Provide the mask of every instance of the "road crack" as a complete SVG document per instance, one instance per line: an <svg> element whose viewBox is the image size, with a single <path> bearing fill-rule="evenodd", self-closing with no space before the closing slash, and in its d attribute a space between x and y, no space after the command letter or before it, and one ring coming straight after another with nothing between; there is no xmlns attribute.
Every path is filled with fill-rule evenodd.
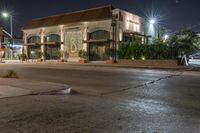
<svg viewBox="0 0 200 133"><path fill-rule="evenodd" d="M150 81L147 82L133 87L129 87L121 89L116 91L112 91L99 94L102 96L109 95L116 93L119 93L133 89L134 89L146 86L150 85L162 80L165 80L176 77L180 76L185 72L180 72L180 73L167 76L163 77Z"/></svg>

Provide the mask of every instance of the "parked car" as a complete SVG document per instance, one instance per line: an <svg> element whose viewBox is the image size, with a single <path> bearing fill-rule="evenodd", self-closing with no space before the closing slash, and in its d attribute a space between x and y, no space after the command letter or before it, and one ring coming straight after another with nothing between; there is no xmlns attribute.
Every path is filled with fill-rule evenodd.
<svg viewBox="0 0 200 133"><path fill-rule="evenodd" d="M189 56L190 59L200 59L200 51L197 52Z"/></svg>
<svg viewBox="0 0 200 133"><path fill-rule="evenodd" d="M197 52L189 56L189 64L192 65L200 65L200 51Z"/></svg>

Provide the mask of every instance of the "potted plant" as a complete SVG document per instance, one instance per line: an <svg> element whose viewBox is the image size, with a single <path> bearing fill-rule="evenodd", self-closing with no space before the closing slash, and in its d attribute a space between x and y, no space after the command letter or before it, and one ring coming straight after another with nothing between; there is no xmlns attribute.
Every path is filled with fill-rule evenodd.
<svg viewBox="0 0 200 133"><path fill-rule="evenodd" d="M84 50L80 50L79 53L79 58L80 56L79 63L83 64L88 62L87 59L87 52Z"/></svg>
<svg viewBox="0 0 200 133"><path fill-rule="evenodd" d="M58 50L57 52L58 58L59 56L58 62L64 62L64 57L63 59L64 51L60 50Z"/></svg>
<svg viewBox="0 0 200 133"><path fill-rule="evenodd" d="M24 61L28 60L27 59L27 58L26 54L23 53L18 55L19 60Z"/></svg>

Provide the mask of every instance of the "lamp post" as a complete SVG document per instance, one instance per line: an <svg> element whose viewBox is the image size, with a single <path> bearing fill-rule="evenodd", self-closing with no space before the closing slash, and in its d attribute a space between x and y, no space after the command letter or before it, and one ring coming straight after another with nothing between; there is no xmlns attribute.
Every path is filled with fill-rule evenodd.
<svg viewBox="0 0 200 133"><path fill-rule="evenodd" d="M147 41L150 41L152 44L152 39L156 37L156 26L157 20L153 18L149 19L148 18L146 25L147 23L147 35L152 37L151 38L150 40Z"/></svg>
<svg viewBox="0 0 200 133"><path fill-rule="evenodd" d="M11 41L11 45L13 48L13 24L12 15L6 12L2 12L2 16L5 18L8 18L9 16L10 22L10 33ZM10 50L9 52L9 58L10 56ZM9 46L10 48L10 43ZM12 56L11 57L12 59Z"/></svg>

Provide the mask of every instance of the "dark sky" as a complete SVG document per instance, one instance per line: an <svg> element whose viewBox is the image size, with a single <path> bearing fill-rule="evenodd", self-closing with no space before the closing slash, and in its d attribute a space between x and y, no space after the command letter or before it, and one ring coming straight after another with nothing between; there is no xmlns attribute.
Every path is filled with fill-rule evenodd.
<svg viewBox="0 0 200 133"><path fill-rule="evenodd" d="M34 18L44 17L50 15L75 11L92 7L100 6L104 5L111 4L116 8L120 8L136 14L140 15L144 17L152 15L150 14L155 14L155 16L160 16L160 24L168 28L172 31L175 31L181 27L185 25L189 25L191 26L200 24L200 0L0 0L0 11L6 10L12 13L14 18L13 22L14 28L14 33L18 35L20 34L21 28L24 24ZM8 21L0 17L0 25L3 25L9 31L9 25ZM200 25L193 28L196 31L200 32Z"/></svg>

